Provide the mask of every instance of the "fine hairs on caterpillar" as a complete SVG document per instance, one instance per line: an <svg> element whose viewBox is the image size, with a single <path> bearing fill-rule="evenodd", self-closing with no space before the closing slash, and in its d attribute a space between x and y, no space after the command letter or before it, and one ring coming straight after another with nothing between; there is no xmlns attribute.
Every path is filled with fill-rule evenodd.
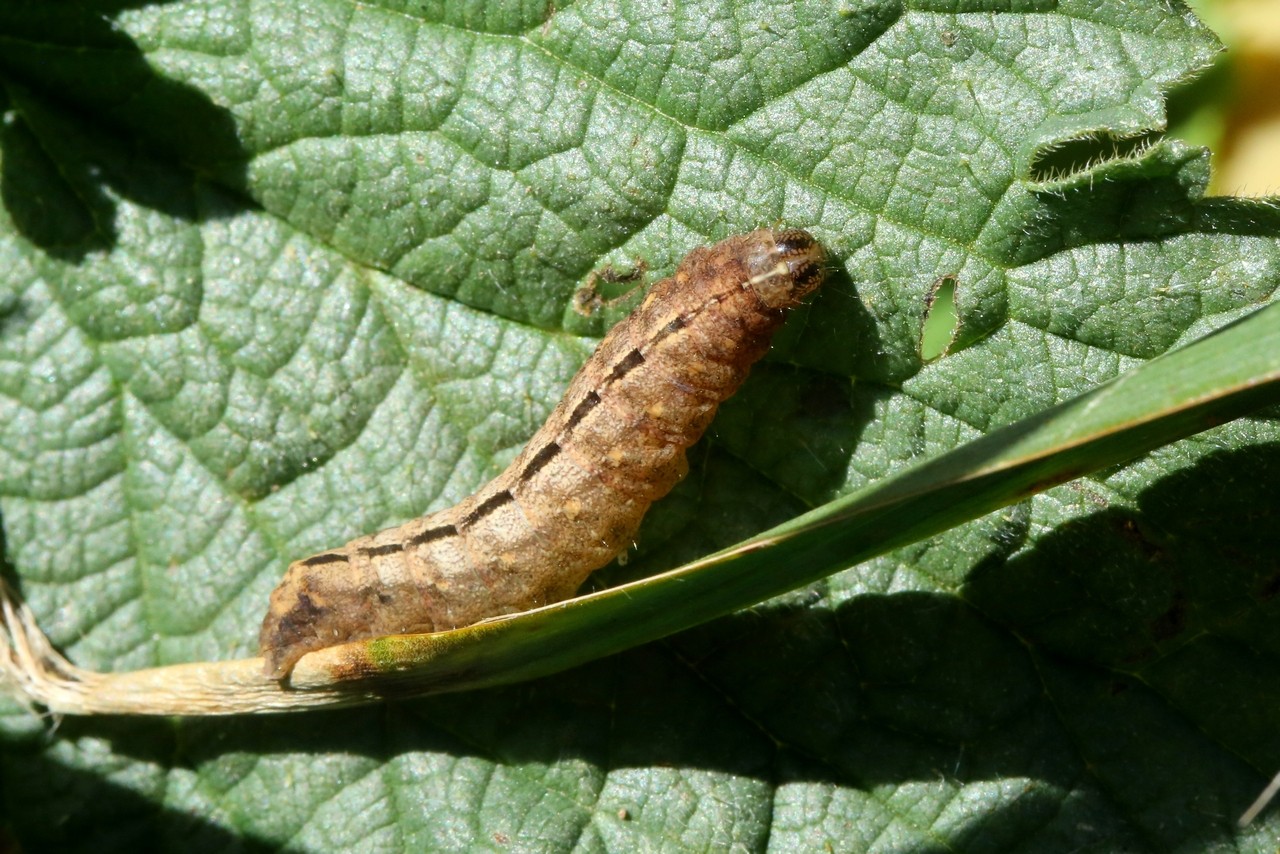
<svg viewBox="0 0 1280 854"><path fill-rule="evenodd" d="M672 276L655 284L639 307L610 331L570 384L562 401L504 473L457 505L292 563L274 593L259 636L268 675L284 679L305 653L349 641L388 635L446 630L572 597L588 575L628 547L650 503L666 495L687 472L686 450L700 438L721 403L737 390L753 364L766 353L787 311L822 284L824 255L806 231L762 229L691 251Z"/></svg>

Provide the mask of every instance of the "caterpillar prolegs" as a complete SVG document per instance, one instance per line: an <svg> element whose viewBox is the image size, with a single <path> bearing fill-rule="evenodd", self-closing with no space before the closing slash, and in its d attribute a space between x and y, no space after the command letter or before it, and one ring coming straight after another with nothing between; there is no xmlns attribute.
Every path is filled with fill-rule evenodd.
<svg viewBox="0 0 1280 854"><path fill-rule="evenodd" d="M268 674L282 679L307 652L349 641L386 635L440 631L572 597L588 575L627 548L650 504L665 495L687 472L686 450L701 437L720 404L737 390L755 361L764 355L787 310L817 288L823 279L823 251L806 231L761 229L693 250L679 265L674 275L655 284L638 308L611 330L570 384L563 399L513 463L494 480L456 506L353 541L344 546L294 562L274 592L259 636Z"/></svg>

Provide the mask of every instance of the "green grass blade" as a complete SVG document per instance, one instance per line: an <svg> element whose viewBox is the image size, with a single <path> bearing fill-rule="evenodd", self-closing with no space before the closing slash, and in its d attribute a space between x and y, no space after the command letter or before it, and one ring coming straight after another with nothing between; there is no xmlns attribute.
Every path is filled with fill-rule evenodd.
<svg viewBox="0 0 1280 854"><path fill-rule="evenodd" d="M398 673L390 691L412 693L467 689L522 680L552 673L674 633L806 584L907 543L914 542L1084 474L1115 464L1280 401L1280 305L1271 305L1178 351L1151 361L1091 391L861 491L824 506L735 547L657 576L527 613L445 633L384 638L369 643L369 653L381 671Z"/></svg>

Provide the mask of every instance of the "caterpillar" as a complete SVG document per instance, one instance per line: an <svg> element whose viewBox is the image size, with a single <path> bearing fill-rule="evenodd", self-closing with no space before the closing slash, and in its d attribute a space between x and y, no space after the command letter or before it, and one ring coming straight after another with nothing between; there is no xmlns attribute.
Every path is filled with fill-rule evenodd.
<svg viewBox="0 0 1280 854"><path fill-rule="evenodd" d="M670 277L656 283L639 306L611 330L569 385L562 401L504 473L457 505L292 563L273 595L258 638L268 675L283 680L304 653L345 642L388 635L440 631L570 598L589 575L628 547L651 503L667 494L687 473L686 450L702 436L720 404L737 390L756 361L766 353L786 311L822 284L824 253L811 235L801 229L761 229L689 252Z"/></svg>

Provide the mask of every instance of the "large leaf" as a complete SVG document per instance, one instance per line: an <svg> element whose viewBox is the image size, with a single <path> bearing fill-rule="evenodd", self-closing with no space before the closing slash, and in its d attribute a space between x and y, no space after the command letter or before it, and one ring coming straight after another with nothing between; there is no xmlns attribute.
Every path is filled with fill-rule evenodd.
<svg viewBox="0 0 1280 854"><path fill-rule="evenodd" d="M499 469L537 425L610 317L578 318L570 296L593 268L645 259L660 274L694 244L776 219L813 229L840 265L812 310L792 317L772 358L719 417L688 481L653 513L621 580L697 557L1054 403L1229 321L1270 298L1280 277L1280 217L1270 205L1202 199L1206 153L1141 135L1161 125L1163 91L1210 61L1216 44L1193 19L1156 2L758 4L521 6L210 0L205 3L8 3L0 12L0 60L6 121L0 132L0 504L8 563L44 627L78 665L109 670L248 654L268 593L289 559L456 500ZM1277 424L1263 418L1236 422L668 641L521 686L292 720L196 722L65 721L52 736L17 706L5 718L0 780L13 834L29 849L167 847L653 848L1161 850L1267 846L1273 819L1234 839L1232 821L1280 762L1275 599ZM922 365L919 338L928 296L940 280L955 282L959 321L949 354Z"/></svg>

